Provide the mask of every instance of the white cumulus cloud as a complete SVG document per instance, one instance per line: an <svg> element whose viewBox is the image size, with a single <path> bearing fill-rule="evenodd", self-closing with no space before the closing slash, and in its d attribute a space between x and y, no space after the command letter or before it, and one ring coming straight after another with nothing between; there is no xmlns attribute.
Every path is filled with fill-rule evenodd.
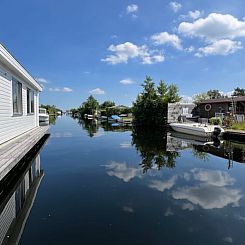
<svg viewBox="0 0 245 245"><path fill-rule="evenodd" d="M233 185L235 181L235 179L234 179L226 172L218 170L199 169L194 169L190 171L194 174L193 175L194 179L199 181L208 183L210 185L218 186L220 187L229 185Z"/></svg>
<svg viewBox="0 0 245 245"><path fill-rule="evenodd" d="M153 50L149 50L149 49L146 45L138 46L130 42L126 42L121 44L115 45L110 45L108 49L108 50L112 52L114 54L109 55L104 59L100 60L102 61L114 65L122 63L128 63L129 58L130 59L134 59L138 58L141 62L143 64L150 64L162 62L164 61L164 57L159 51Z"/></svg>
<svg viewBox="0 0 245 245"><path fill-rule="evenodd" d="M181 40L178 36L174 34L170 34L167 32L160 32L162 33L157 33L151 36L151 38L154 42L154 44L159 45L169 44L170 45L177 49L181 50L182 49Z"/></svg>
<svg viewBox="0 0 245 245"><path fill-rule="evenodd" d="M185 203L182 205L182 209L184 210L188 210L191 211L195 209L195 206L193 204L189 203Z"/></svg>
<svg viewBox="0 0 245 245"><path fill-rule="evenodd" d="M243 48L242 43L239 41L235 41L227 39L221 39L223 40L218 40L204 47L199 48L197 53L195 55L199 57L201 57L211 55L228 55L234 53L239 50Z"/></svg>
<svg viewBox="0 0 245 245"><path fill-rule="evenodd" d="M68 93L73 91L71 88L67 87L60 88L56 87L57 88L49 88L49 91L52 92L61 92Z"/></svg>
<svg viewBox="0 0 245 245"><path fill-rule="evenodd" d="M182 5L180 3L173 1L169 3L170 6L172 10L176 13L181 9Z"/></svg>
<svg viewBox="0 0 245 245"><path fill-rule="evenodd" d="M222 208L230 204L237 205L242 197L242 196L239 190L224 187L220 187L206 184L201 184L203 185L192 187L186 187L180 188L172 192L172 195L174 199L184 199L189 201L193 204L201 206L203 209L207 209Z"/></svg>
<svg viewBox="0 0 245 245"><path fill-rule="evenodd" d="M64 87L62 91L68 93L74 91L72 89L68 87Z"/></svg>
<svg viewBox="0 0 245 245"><path fill-rule="evenodd" d="M170 178L170 179L166 181L154 180L149 184L149 187L157 190L161 192L163 192L168 189L168 190L172 188L175 184L177 180L177 176L175 175Z"/></svg>
<svg viewBox="0 0 245 245"><path fill-rule="evenodd" d="M191 20L195 20L199 18L203 15L203 10L202 12L198 10L193 10L195 11L188 11L188 13L184 15L180 15L179 19L182 20L187 20L187 19Z"/></svg>
<svg viewBox="0 0 245 245"><path fill-rule="evenodd" d="M124 85L129 85L134 83L134 82L131 78L128 78L121 80L118 82Z"/></svg>
<svg viewBox="0 0 245 245"><path fill-rule="evenodd" d="M198 169L193 169L190 174L190 177L199 182L199 185L181 187L177 189L172 192L172 198L179 200L185 200L189 201L193 205L198 205L204 209L223 208L228 205L238 206L240 200L243 196L239 189L231 188L234 184L235 180L226 172L218 170ZM193 208L189 205L183 209L187 209L191 210Z"/></svg>
<svg viewBox="0 0 245 245"><path fill-rule="evenodd" d="M134 4L129 4L131 5L128 5L126 9L127 13L136 13L138 10L138 5Z"/></svg>
<svg viewBox="0 0 245 245"><path fill-rule="evenodd" d="M199 19L197 18L201 17L202 13L198 10L194 10L196 11L189 11L188 14L189 17L195 20L195 19Z"/></svg>
<svg viewBox="0 0 245 245"><path fill-rule="evenodd" d="M36 80L38 82L43 84L47 84L50 82L46 79L41 77L37 77Z"/></svg>
<svg viewBox="0 0 245 245"><path fill-rule="evenodd" d="M105 91L100 88L96 88L89 91L90 94L98 95L102 95L105 94Z"/></svg>
<svg viewBox="0 0 245 245"><path fill-rule="evenodd" d="M49 91L52 92L60 92L62 90L59 88L49 88Z"/></svg>
<svg viewBox="0 0 245 245"><path fill-rule="evenodd" d="M134 4L129 4L131 5L128 5L126 9L126 12L129 16L130 14L132 18L137 18L138 17L137 14L139 8L138 5Z"/></svg>
<svg viewBox="0 0 245 245"><path fill-rule="evenodd" d="M239 37L245 37L245 20L240 21L235 17L229 14L210 13L206 18L202 18L198 19L193 22L183 22L179 24L178 31L188 36L205 38L203 39L214 41L212 40L228 39L226 38L233 39Z"/></svg>
<svg viewBox="0 0 245 245"><path fill-rule="evenodd" d="M124 182L128 182L132 179L136 177L141 177L141 174L140 169L132 167L126 165L126 163L122 163L113 161L109 164L105 166L107 170L107 174L110 176L114 176L124 181Z"/></svg>

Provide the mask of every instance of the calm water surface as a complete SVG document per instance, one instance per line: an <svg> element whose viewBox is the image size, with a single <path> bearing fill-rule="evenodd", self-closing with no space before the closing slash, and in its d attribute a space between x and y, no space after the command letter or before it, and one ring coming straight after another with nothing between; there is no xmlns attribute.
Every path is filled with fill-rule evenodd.
<svg viewBox="0 0 245 245"><path fill-rule="evenodd" d="M51 129L51 135L38 157L38 162L43 170L43 177L39 178L40 185L20 240L20 244L152 244L206 244L245 244L245 167L244 163L237 163L243 161L244 146L235 145L235 151L228 151L232 146L226 142L222 146L216 147L201 144L191 144L196 141L180 139L178 135L169 136L164 132L155 132L151 130L132 131L128 129L104 127L100 127L83 122L79 122L65 116L58 119ZM232 157L237 160L233 162L220 157L220 152L227 158Z"/></svg>

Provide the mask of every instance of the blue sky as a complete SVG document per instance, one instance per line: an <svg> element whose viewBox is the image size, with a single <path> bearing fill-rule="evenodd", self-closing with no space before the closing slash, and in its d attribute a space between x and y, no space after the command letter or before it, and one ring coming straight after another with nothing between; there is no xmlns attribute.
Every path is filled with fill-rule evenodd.
<svg viewBox="0 0 245 245"><path fill-rule="evenodd" d="M36 78L43 84L44 89L41 95L41 102L47 104L53 104L64 109L79 106L91 93L101 102L105 100L113 100L118 104L130 105L141 90L140 86L146 75L151 75L156 83L161 79L169 83L177 84L183 97L187 97L211 89L218 89L224 92L230 92L236 86L245 87L245 54L244 50L245 42L245 0L185 0L181 1L153 0L128 1L124 0L38 0L1 0L0 31L0 40L26 68Z"/></svg>

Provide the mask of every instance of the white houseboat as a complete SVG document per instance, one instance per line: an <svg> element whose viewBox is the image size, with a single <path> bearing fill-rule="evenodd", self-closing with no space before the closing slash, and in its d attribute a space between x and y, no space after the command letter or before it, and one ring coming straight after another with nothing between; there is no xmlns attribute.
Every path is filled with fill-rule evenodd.
<svg viewBox="0 0 245 245"><path fill-rule="evenodd" d="M38 83L28 72L8 51L5 47L0 44L0 145L14 138L39 126L39 94L42 90L42 88Z"/></svg>
<svg viewBox="0 0 245 245"><path fill-rule="evenodd" d="M39 123L42 123L49 124L49 114L48 114L46 109L44 108L39 108Z"/></svg>

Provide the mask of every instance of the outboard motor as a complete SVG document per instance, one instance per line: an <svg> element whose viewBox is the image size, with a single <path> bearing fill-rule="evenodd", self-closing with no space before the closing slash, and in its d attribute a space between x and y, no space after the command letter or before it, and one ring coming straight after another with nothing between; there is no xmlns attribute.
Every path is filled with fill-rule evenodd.
<svg viewBox="0 0 245 245"><path fill-rule="evenodd" d="M221 133L221 128L219 127L214 127L213 137L214 135L214 137L218 137Z"/></svg>

